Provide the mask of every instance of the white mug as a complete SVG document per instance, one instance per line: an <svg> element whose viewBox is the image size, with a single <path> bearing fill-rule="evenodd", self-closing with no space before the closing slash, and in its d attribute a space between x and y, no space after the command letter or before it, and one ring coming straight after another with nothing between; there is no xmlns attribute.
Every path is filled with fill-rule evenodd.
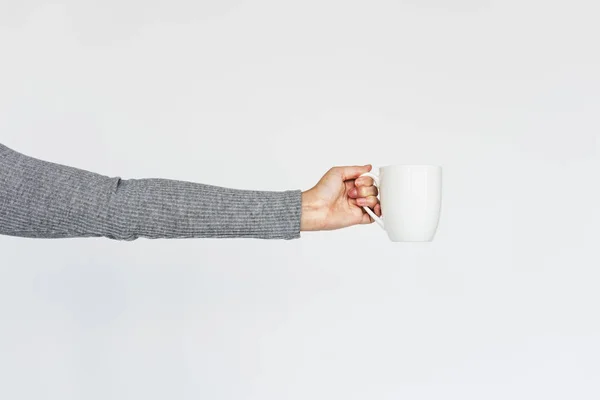
<svg viewBox="0 0 600 400"><path fill-rule="evenodd" d="M365 173L360 176L372 177L378 189L382 214L380 219L369 207L363 207L366 211L387 233L390 240L394 242L427 242L432 241L437 230L441 207L442 177L442 167L433 165L390 165L379 168L379 175L371 173Z"/></svg>

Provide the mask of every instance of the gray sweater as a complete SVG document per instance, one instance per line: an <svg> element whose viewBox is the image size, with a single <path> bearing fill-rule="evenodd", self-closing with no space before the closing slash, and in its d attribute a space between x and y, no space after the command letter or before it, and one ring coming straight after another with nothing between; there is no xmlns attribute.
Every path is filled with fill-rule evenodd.
<svg viewBox="0 0 600 400"><path fill-rule="evenodd" d="M183 181L157 178L137 179L123 179L119 177L109 177L96 173L30 157L0 144L0 234L20 237L39 238L104 237L111 239L132 241L140 237L153 239L160 238L234 238L293 239L300 238L301 190L279 191L257 191L233 189Z"/></svg>

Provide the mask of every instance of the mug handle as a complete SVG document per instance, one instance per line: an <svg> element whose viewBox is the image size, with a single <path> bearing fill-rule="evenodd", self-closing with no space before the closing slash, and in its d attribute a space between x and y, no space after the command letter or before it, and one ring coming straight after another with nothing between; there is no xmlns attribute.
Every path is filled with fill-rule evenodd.
<svg viewBox="0 0 600 400"><path fill-rule="evenodd" d="M381 228L385 230L383 219L377 216L369 207L365 206L363 206L363 208L368 214ZM372 173L368 172L361 174L360 177L365 176L371 177L374 181L376 187L379 189L380 183L379 177L376 175Z"/></svg>

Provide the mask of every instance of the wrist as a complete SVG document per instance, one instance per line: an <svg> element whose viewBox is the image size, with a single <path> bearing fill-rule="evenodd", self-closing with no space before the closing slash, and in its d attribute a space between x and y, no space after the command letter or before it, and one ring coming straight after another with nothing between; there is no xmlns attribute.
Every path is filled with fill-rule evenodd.
<svg viewBox="0 0 600 400"><path fill-rule="evenodd" d="M316 198L310 190L301 193L301 212L300 231L314 231L321 230L323 227L325 218L324 213L324 208L320 201Z"/></svg>

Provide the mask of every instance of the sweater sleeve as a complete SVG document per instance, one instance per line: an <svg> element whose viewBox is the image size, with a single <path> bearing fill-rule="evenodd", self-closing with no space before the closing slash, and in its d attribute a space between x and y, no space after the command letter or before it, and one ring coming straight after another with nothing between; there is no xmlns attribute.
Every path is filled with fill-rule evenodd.
<svg viewBox="0 0 600 400"><path fill-rule="evenodd" d="M158 178L128 179L108 176L27 156L0 144L0 234L14 236L37 238L105 237L110 239L130 241L139 238L230 238L295 239L300 237L301 190L277 191L240 190L184 181Z"/></svg>

